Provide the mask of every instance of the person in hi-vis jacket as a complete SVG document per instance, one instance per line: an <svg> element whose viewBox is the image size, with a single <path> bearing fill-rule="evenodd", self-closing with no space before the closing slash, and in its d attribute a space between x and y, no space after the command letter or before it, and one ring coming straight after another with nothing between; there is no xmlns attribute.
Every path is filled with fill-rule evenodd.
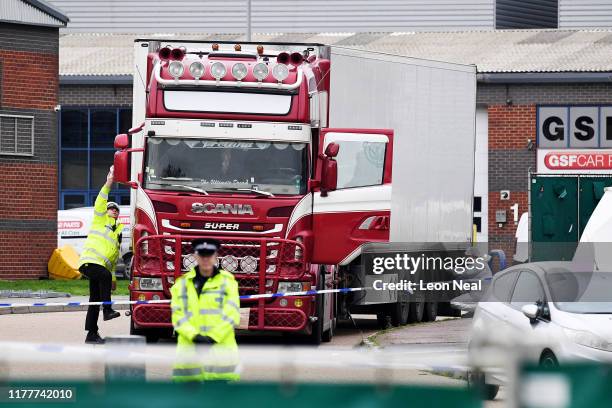
<svg viewBox="0 0 612 408"><path fill-rule="evenodd" d="M108 197L114 178L112 165L105 183L96 199L94 207L94 216L91 227L79 260L79 271L89 279L90 302L111 302L111 292L116 289L115 267L119 256L123 225L118 223L119 211L118 204L108 201ZM100 306L89 306L86 317L85 328L87 333L85 342L91 344L103 344L105 340L99 336L97 324ZM110 304L103 306L103 317L105 321L119 317L119 313L111 308Z"/></svg>
<svg viewBox="0 0 612 408"><path fill-rule="evenodd" d="M238 286L233 274L217 267L217 254L220 244L216 239L193 239L192 245L197 265L177 279L171 290L172 323L177 334L177 359L173 372L173 381L197 381L218 380L231 381L240 379L237 370L238 352L234 329L240 324L240 315ZM198 351L196 345L210 345Z"/></svg>

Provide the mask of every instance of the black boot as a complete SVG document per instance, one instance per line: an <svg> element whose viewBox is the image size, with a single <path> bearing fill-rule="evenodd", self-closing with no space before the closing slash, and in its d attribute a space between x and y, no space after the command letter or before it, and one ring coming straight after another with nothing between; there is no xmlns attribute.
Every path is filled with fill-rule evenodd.
<svg viewBox="0 0 612 408"><path fill-rule="evenodd" d="M106 321L116 318L120 316L120 313L110 308L103 310L103 320Z"/></svg>
<svg viewBox="0 0 612 408"><path fill-rule="evenodd" d="M88 332L85 341L86 344L105 344L105 339L101 338L98 332Z"/></svg>

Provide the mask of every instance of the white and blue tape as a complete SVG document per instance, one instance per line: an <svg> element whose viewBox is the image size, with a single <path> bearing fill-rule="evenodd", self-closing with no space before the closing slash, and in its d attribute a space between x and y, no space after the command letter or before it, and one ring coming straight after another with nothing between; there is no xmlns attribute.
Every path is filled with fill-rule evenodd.
<svg viewBox="0 0 612 408"><path fill-rule="evenodd" d="M57 306L66 307L89 306L124 305L157 304L168 304L172 301L169 299L162 299L158 300L139 300L133 301L129 300L121 301L80 302L56 302L16 303L0 303L0 308L29 307L42 307ZM272 298L298 296L309 296L332 293L342 293L355 292L367 290L366 288L343 288L339 289L311 290L306 291L281 293L246 295L240 296L241 300L253 299Z"/></svg>

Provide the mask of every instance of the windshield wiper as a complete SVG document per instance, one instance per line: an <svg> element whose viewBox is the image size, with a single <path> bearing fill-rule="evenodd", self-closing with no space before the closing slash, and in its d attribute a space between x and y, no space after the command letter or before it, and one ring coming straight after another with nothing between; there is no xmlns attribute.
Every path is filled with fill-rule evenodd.
<svg viewBox="0 0 612 408"><path fill-rule="evenodd" d="M178 188L182 188L201 193L205 195L209 195L209 193L208 192L204 190L199 188L186 185L162 183L162 182L149 181L148 184L154 184Z"/></svg>
<svg viewBox="0 0 612 408"><path fill-rule="evenodd" d="M241 191L250 192L262 195L268 197L274 197L274 194L270 192L262 190L251 188L241 188L231 187L227 187L222 189L225 189L223 190L236 191Z"/></svg>

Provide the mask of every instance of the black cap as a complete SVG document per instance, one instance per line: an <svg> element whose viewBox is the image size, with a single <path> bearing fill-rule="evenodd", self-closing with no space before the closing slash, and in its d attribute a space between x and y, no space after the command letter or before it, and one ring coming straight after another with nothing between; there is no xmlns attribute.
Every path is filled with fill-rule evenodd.
<svg viewBox="0 0 612 408"><path fill-rule="evenodd" d="M209 238L198 238L193 240L192 239L192 244L193 252L203 256L208 256L212 255L217 252L220 247L221 247L221 243L217 240Z"/></svg>

